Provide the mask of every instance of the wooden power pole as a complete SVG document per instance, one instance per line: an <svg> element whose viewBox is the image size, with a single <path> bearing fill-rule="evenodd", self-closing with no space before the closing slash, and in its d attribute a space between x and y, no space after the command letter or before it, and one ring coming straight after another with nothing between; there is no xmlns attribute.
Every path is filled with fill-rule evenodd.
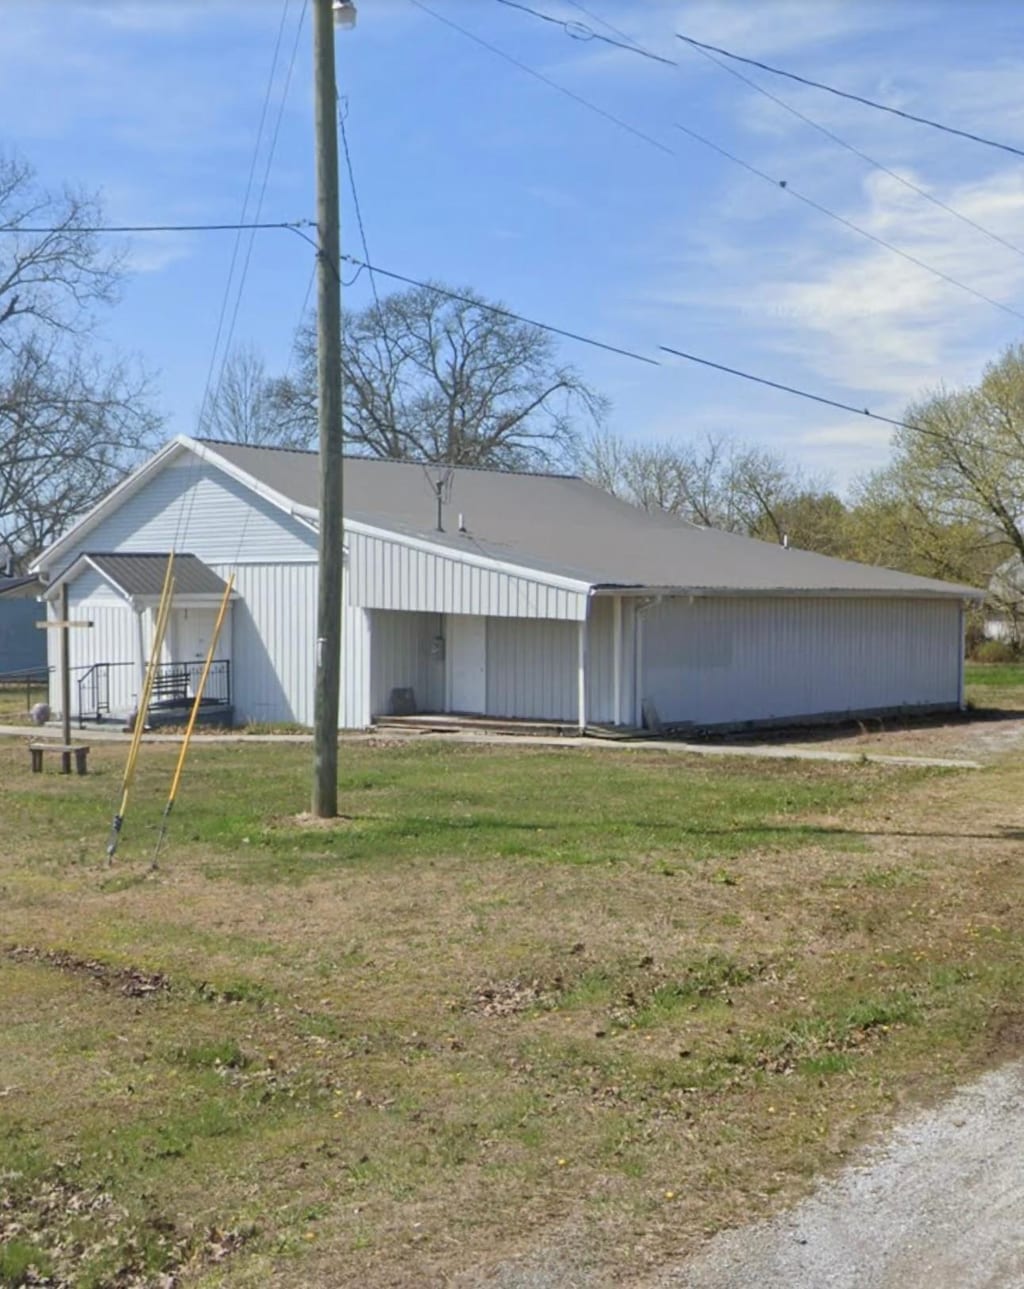
<svg viewBox="0 0 1024 1289"><path fill-rule="evenodd" d="M337 103L332 0L313 0L318 249L318 422L320 467L316 677L314 709L314 767L312 815L325 818L337 815L338 730L341 659L343 548L343 472L339 182L338 178Z"/></svg>

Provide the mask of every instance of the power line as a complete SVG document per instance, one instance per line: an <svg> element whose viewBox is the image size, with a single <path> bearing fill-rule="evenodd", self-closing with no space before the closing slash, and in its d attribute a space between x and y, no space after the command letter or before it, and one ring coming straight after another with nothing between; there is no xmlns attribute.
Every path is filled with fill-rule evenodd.
<svg viewBox="0 0 1024 1289"><path fill-rule="evenodd" d="M39 226L13 224L0 226L0 234L23 233L40 235L70 232L85 234L113 234L179 232L198 232L252 230L274 230L285 229L297 233L303 228L314 226L314 221L307 219L291 221L141 224L129 225L77 225Z"/></svg>
<svg viewBox="0 0 1024 1289"><path fill-rule="evenodd" d="M1012 316L1024 321L1024 314L953 277L916 256L900 248L788 186L787 181L776 179L734 155L697 132L677 123L676 128L765 181L787 192L801 202L844 225L852 231L897 255L939 279ZM583 106L671 156L677 157L677 153L656 139L534 69L427 6L420 0L409 0L416 6L478 44ZM537 16L538 12L517 3L516 7ZM538 15L548 20L550 15Z"/></svg>
<svg viewBox="0 0 1024 1289"><path fill-rule="evenodd" d="M443 287L436 283L415 278L344 253L342 261L403 284L429 290L437 294L540 329L551 334L651 366L662 367L661 361L647 355L517 313L511 310ZM934 436L926 427L903 421L835 400L667 346L658 345L663 352L755 383L916 433ZM218 231L238 228L285 229L297 234L319 254L317 243L303 231L312 221L276 222L257 225L244 224L100 226L78 230L91 233L131 232L146 233L170 231ZM1019 462L1019 455L993 448L991 453ZM33 228L20 230L35 233L57 232L60 228ZM0 232L18 231L3 227Z"/></svg>
<svg viewBox="0 0 1024 1289"><path fill-rule="evenodd" d="M358 229L364 257L368 261L370 256L365 229L351 157L345 121L346 113L339 110L338 117L344 156ZM380 300L372 268L369 272L372 291L376 305L380 309Z"/></svg>
<svg viewBox="0 0 1024 1289"><path fill-rule="evenodd" d="M1023 149L962 129L944 124L906 111L829 85L698 40L680 33L676 33L679 40L698 49L707 50L727 58L826 92L934 129L1024 158Z"/></svg>
<svg viewBox="0 0 1024 1289"><path fill-rule="evenodd" d="M247 217L260 149L272 91L274 78L280 53L290 0L283 0L282 9L265 90L241 209L240 220L244 221ZM228 273L221 301L212 349L198 417L198 426L202 428L213 385L213 379L243 234L241 230L237 230L233 244Z"/></svg>
<svg viewBox="0 0 1024 1289"><path fill-rule="evenodd" d="M903 421L872 412L868 409L859 407L812 393L783 383L778 382L689 353L664 345L659 345L659 350L699 365L707 367L765 386L825 405L847 411L900 428L919 429Z"/></svg>
<svg viewBox="0 0 1024 1289"><path fill-rule="evenodd" d="M802 203L836 221L865 238L897 255L941 280L1012 316L1024 321L1024 314L1009 306L966 284L841 215L790 186L787 181L777 179L688 127L676 122L676 128L688 136Z"/></svg>
<svg viewBox="0 0 1024 1289"><path fill-rule="evenodd" d="M579 95L457 23L453 20L431 8L421 0L408 0L411 4L485 49L566 97L589 109L628 133L670 156L677 155L672 149L652 136Z"/></svg>
<svg viewBox="0 0 1024 1289"><path fill-rule="evenodd" d="M927 190L871 156L741 72L723 62L698 41L686 41L697 53L849 152L898 182L921 197L1015 254L1024 256L1023 249L942 200ZM577 0L567 0L572 6L624 39L616 40L606 37L583 24L568 23L512 0L497 0L561 27L569 34L582 38L577 31L632 53L678 68L678 61L662 57L636 44L620 29L593 13Z"/></svg>
<svg viewBox="0 0 1024 1289"><path fill-rule="evenodd" d="M641 55L653 61L672 66L679 66L676 61L647 50L635 44L627 44L603 35L585 24L562 19L542 12L516 0L496 0L500 4L521 11L541 20L560 27L570 37L583 41L594 40ZM579 8L597 21L602 21L589 13L582 5L575 4L574 7ZM602 23L614 31L610 24Z"/></svg>
<svg viewBox="0 0 1024 1289"><path fill-rule="evenodd" d="M295 64L309 0L303 0L290 55L287 71L278 106L255 210L255 220L260 218L267 189ZM215 397L219 394L224 377L243 296L256 238L255 232L250 232L231 318L224 344Z"/></svg>
<svg viewBox="0 0 1024 1289"><path fill-rule="evenodd" d="M342 254L342 260L404 284L417 287L488 312L533 326L549 333L652 366L664 366L659 360L625 348L522 315L511 310L449 289L434 282L422 280L362 261L348 254ZM929 437L942 439L942 435L924 426L873 412L866 408L836 400L672 347L659 345L660 350L675 357L807 400L853 413L858 416ZM1019 464L1019 454L994 447L987 449L991 455L1005 458Z"/></svg>
<svg viewBox="0 0 1024 1289"><path fill-rule="evenodd" d="M719 68L748 86L841 147L940 209L1016 254L1024 257L1024 250L1002 236L973 219L854 145L827 127L810 117L751 78L724 62L704 48L694 45L695 51Z"/></svg>
<svg viewBox="0 0 1024 1289"><path fill-rule="evenodd" d="M368 263L348 254L342 254L341 259L345 262L359 266L389 279L399 281L407 285L428 290L445 297L540 329L589 346L653 366L661 366L657 359L578 333L530 318L498 305L494 305L478 298L453 291L436 283L417 279Z"/></svg>

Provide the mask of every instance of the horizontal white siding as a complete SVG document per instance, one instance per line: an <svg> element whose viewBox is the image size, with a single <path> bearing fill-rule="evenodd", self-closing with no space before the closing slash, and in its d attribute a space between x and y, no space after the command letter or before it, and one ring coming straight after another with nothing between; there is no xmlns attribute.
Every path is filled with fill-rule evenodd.
<svg viewBox="0 0 1024 1289"><path fill-rule="evenodd" d="M372 650L371 683L371 716L391 713L391 691L396 688L410 688L414 691L417 711L443 711L445 696L444 658L434 647L436 640L444 635L440 618L433 614L372 610L370 614Z"/></svg>
<svg viewBox="0 0 1024 1289"><path fill-rule="evenodd" d="M651 606L643 616L641 699L653 699L661 721L708 724L777 719L895 707L958 704L962 645L959 605L956 601L867 599L669 599Z"/></svg>
<svg viewBox="0 0 1024 1289"><path fill-rule="evenodd" d="M490 618L487 624L487 714L496 717L576 721L578 712L578 625L573 622L540 621L511 618Z"/></svg>
<svg viewBox="0 0 1024 1289"><path fill-rule="evenodd" d="M61 568L69 567L82 552L160 552L172 549L192 553L207 563L316 560L316 533L207 463L192 459L167 467L83 537L81 544L61 557ZM61 569L46 570L51 577Z"/></svg>
<svg viewBox="0 0 1024 1289"><path fill-rule="evenodd" d="M415 549L398 541L350 532L348 536L351 602L365 608L538 619L577 620L586 615L587 595L547 584L529 576L486 569L442 554Z"/></svg>

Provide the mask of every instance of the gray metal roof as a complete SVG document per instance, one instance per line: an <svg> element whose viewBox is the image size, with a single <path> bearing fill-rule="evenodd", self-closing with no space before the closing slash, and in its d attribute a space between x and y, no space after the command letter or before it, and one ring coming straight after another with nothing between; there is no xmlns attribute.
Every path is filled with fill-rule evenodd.
<svg viewBox="0 0 1024 1289"><path fill-rule="evenodd" d="M978 596L972 588L819 555L697 526L665 514L652 514L619 500L577 477L454 468L443 508L443 533L436 530L436 502L431 480L439 477L440 467L347 456L344 481L345 517L450 547L604 587L672 589L691 592L941 596ZM207 441L211 450L270 488L303 506L318 507L318 456L314 453ZM461 514L467 533L457 531Z"/></svg>
<svg viewBox="0 0 1024 1289"><path fill-rule="evenodd" d="M42 589L37 575L20 575L11 577L0 577L0 596L9 596L13 598L32 598Z"/></svg>
<svg viewBox="0 0 1024 1289"><path fill-rule="evenodd" d="M118 587L131 596L159 597L162 593L168 558L168 552L132 554L86 552L86 558ZM175 554L174 564L175 595L223 595L226 583L193 554Z"/></svg>

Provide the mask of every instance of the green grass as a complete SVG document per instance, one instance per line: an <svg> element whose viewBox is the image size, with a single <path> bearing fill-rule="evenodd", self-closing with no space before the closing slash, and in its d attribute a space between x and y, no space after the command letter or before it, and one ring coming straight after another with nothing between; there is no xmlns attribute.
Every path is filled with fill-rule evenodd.
<svg viewBox="0 0 1024 1289"><path fill-rule="evenodd" d="M336 830L295 827L295 815L309 799L308 750L302 746L202 747L202 776L214 790L197 791L195 761L174 810L171 838L207 847L203 865L208 876L252 883L309 879L346 867L431 861L440 857L586 866L623 864L669 857L678 864L714 859L720 882L733 881L732 860L755 849L788 850L814 844L843 844L850 839L800 818L809 812L825 813L871 799L886 773L874 765L810 766L798 775L782 763L681 763L678 757L625 752L516 749L486 753L443 743L390 748L386 754L365 745L343 747L340 792L346 819ZM91 786L107 785L104 793L79 785L64 785L61 805L47 824L66 862L82 862L105 845L118 766L98 763ZM118 850L127 856L150 848L166 785L166 759L146 751ZM6 807L11 828L29 827L39 808L37 785L30 782L10 789Z"/></svg>
<svg viewBox="0 0 1024 1289"><path fill-rule="evenodd" d="M0 724L27 724L27 713L34 704L48 700L48 685L33 683L28 685L23 681L17 682L0 682Z"/></svg>
<svg viewBox="0 0 1024 1289"><path fill-rule="evenodd" d="M1024 663L992 664L985 664L966 662L965 667L965 684L969 687L988 687L1011 688L1024 686Z"/></svg>
<svg viewBox="0 0 1024 1289"><path fill-rule="evenodd" d="M114 865L103 855L125 749L97 745L87 778L30 774L21 742L0 743L4 928L0 946L0 1165L10 1204L0 1208L1 1286L27 1274L27 1257L50 1259L53 1277L89 1287L174 1274L186 1286L441 1283L573 1221L591 1231L594 1264L619 1277L764 1207L767 1190L791 1195L911 1092L930 1095L986 1059L1024 989L1024 950L1015 913L1024 900L1014 843L998 834L1024 778L1013 764L973 776L872 765L702 759L654 752L419 743L342 745L344 819L324 827L300 817L310 790L309 748L291 745L197 746L156 874L148 866L176 748L146 745ZM159 972L167 987L132 991Z"/></svg>

